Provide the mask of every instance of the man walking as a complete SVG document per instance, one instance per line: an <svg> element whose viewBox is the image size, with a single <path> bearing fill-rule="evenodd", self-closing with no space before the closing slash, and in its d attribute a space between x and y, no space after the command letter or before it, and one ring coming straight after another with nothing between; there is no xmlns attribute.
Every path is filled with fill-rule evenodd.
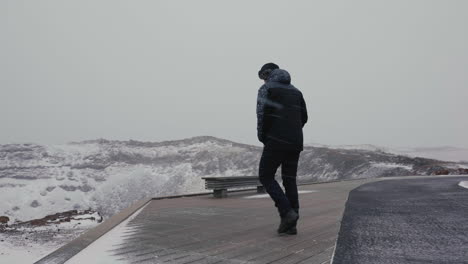
<svg viewBox="0 0 468 264"><path fill-rule="evenodd" d="M258 138L264 145L259 167L259 178L266 191L273 200L281 218L280 224L277 230L278 234L297 234L296 224L299 217L299 201L296 181L298 162L300 153L303 149L303 136L302 129L308 118L306 106L302 93L291 84L291 77L286 70L280 69L275 63L267 63L258 71L259 78L265 81L258 91L257 104L257 130ZM286 194L275 179L276 171L280 165L283 184Z"/></svg>

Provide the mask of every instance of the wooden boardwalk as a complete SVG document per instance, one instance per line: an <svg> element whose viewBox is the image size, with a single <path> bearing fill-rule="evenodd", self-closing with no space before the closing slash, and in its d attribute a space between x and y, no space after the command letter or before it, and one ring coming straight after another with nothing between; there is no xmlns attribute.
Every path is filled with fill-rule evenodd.
<svg viewBox="0 0 468 264"><path fill-rule="evenodd" d="M301 263L329 263L333 253L345 204L349 191L371 180L357 180L340 182L304 185L299 186L299 191L316 191L299 194L300 204L300 217L297 228L299 234L279 236L276 232L280 220L273 202L267 194L262 198L247 198L257 194L254 190L235 192L230 192L228 198L219 199L206 195L157 200L152 200L128 225L133 230L125 235L122 242L114 246L111 254L129 263L173 263L177 264L248 263L282 263L286 264Z"/></svg>

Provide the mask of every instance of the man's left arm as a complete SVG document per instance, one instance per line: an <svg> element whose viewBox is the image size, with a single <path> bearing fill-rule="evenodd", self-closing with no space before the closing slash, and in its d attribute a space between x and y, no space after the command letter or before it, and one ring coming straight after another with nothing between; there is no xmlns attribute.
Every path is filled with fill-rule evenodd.
<svg viewBox="0 0 468 264"><path fill-rule="evenodd" d="M256 110L257 118L257 136L259 140L259 141L263 143L264 139L263 123L264 121L264 110L267 94L267 90L265 85L262 85L258 91L257 100Z"/></svg>

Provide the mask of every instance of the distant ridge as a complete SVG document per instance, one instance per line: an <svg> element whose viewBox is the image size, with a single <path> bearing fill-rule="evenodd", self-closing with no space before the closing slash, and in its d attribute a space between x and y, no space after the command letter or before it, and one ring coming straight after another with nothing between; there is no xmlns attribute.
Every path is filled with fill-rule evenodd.
<svg viewBox="0 0 468 264"><path fill-rule="evenodd" d="M234 146L250 147L257 148L261 148L256 146L247 144L240 143L225 139L219 138L212 136L196 136L188 138L175 140L168 140L156 142L148 141L142 141L130 139L128 140L109 140L101 138L97 139L87 140L74 142L70 142L70 144L87 144L91 143L106 144L113 144L111 143L122 144L132 146L140 146L153 147L173 145L187 144L202 143L209 141L217 142L223 144L230 144Z"/></svg>
<svg viewBox="0 0 468 264"><path fill-rule="evenodd" d="M388 147L378 146L370 144L348 145L328 145L316 143L311 143L306 146L316 147L320 147L334 149L362 150L366 150L390 153L412 157L417 157L433 159L461 163L468 163L468 148L456 147L450 146L428 147Z"/></svg>

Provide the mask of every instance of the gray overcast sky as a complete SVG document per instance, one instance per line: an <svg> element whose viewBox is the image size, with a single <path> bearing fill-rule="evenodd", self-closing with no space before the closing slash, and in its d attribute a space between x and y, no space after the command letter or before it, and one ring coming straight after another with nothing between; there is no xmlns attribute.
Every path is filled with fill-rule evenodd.
<svg viewBox="0 0 468 264"><path fill-rule="evenodd" d="M60 143L98 138L155 141L170 140L202 135L210 135L245 143L257 144L255 111L257 91L262 83L256 73L264 63L273 61L291 73L293 84L303 92L308 108L310 119L304 130L306 143L313 142L325 144L373 144L387 146L430 146L447 145L468 147L468 1L461 0L309 1L196 0L176 1L0 1L0 144L17 142Z"/></svg>

